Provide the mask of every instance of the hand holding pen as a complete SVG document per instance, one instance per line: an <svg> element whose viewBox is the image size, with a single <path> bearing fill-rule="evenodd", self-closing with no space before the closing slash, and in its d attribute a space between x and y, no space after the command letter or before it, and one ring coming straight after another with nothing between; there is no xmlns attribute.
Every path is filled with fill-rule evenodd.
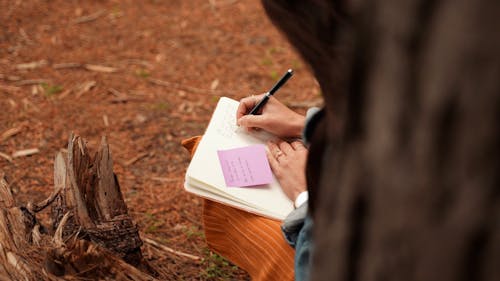
<svg viewBox="0 0 500 281"><path fill-rule="evenodd" d="M290 77L293 71L289 70L275 85L268 93L244 98L240 102L237 113L237 124L250 130L255 129L263 129L281 138L296 138L301 136L301 133L304 126L305 117L291 110L272 96ZM260 114L250 114L252 112Z"/></svg>

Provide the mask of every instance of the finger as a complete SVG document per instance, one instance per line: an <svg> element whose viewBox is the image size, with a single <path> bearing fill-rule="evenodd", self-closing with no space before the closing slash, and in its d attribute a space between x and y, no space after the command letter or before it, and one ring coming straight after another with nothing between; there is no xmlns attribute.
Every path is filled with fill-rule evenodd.
<svg viewBox="0 0 500 281"><path fill-rule="evenodd" d="M240 118L237 120L239 126L257 128L262 128L264 123L265 117L261 115L245 115Z"/></svg>
<svg viewBox="0 0 500 281"><path fill-rule="evenodd" d="M241 98L237 111L237 120L248 113L250 111L253 106L254 102L253 97L247 97L242 99Z"/></svg>
<svg viewBox="0 0 500 281"><path fill-rule="evenodd" d="M240 103L237 110L237 119L238 119L247 114L251 111L251 110L262 98L263 94L259 94L261 95L252 95L248 97L246 97L240 100Z"/></svg>
<svg viewBox="0 0 500 281"><path fill-rule="evenodd" d="M272 142L268 142L268 151L272 154L275 159L279 158L279 157L281 153L281 157L284 153L281 150L279 146L276 143Z"/></svg>
<svg viewBox="0 0 500 281"><path fill-rule="evenodd" d="M279 163L274 156L270 151L266 151L266 153L270 166L270 167L273 172L273 173L277 174L278 172L279 167Z"/></svg>
<svg viewBox="0 0 500 281"><path fill-rule="evenodd" d="M295 150L299 150L306 149L306 148L302 142L300 141L293 141L291 144L292 148Z"/></svg>
<svg viewBox="0 0 500 281"><path fill-rule="evenodd" d="M294 151L294 150L291 145L287 142L285 141L283 141L278 144L279 145L279 149L283 151L285 155L289 155L293 153Z"/></svg>

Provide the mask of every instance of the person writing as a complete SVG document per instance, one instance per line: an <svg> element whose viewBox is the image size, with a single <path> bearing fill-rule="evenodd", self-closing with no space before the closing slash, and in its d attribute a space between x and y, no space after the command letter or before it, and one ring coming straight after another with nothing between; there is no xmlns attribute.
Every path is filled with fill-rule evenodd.
<svg viewBox="0 0 500 281"><path fill-rule="evenodd" d="M210 249L218 253L249 273L253 280L305 280L308 274L309 256L311 248L311 232L312 222L307 216L308 202L308 195L305 170L308 151L304 142L300 140L303 134L307 117L295 112L272 96L293 74L293 70L288 70L282 78L265 94L247 97L241 100L236 113L237 125L250 132L260 130L266 131L276 136L280 140L267 143L267 156L270 166L284 193L294 204L295 210L291 212L283 222L266 218L213 201L204 198L202 219L207 243ZM187 140L182 144L193 154L199 140L199 136ZM308 114L315 110L308 110Z"/></svg>
<svg viewBox="0 0 500 281"><path fill-rule="evenodd" d="M271 96L258 114L248 114L265 98L264 94L251 96L241 100L237 111L237 124L249 131L256 130L264 130L282 139L276 142L268 142L267 156L272 170L287 197L294 202L295 210L286 218L281 227L287 242L296 249L294 262L295 280L306 280L308 276L309 259L311 248L311 237L312 221L307 215L307 203L308 197L306 175L305 170L308 151L303 141L296 140L302 138L307 120L315 120L314 115L321 115L319 110L315 108L309 109L307 118L293 111Z"/></svg>

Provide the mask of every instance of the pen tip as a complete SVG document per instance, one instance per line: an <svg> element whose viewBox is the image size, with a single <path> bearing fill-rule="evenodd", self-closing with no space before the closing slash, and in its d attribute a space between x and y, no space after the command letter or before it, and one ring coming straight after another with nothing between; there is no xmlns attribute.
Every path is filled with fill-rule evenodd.
<svg viewBox="0 0 500 281"><path fill-rule="evenodd" d="M292 69L288 69L288 72L291 74L293 74L293 70Z"/></svg>

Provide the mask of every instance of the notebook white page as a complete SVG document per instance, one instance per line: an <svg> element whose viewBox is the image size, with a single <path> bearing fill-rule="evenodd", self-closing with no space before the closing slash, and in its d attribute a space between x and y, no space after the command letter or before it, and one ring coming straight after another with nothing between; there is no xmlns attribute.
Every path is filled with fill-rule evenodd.
<svg viewBox="0 0 500 281"><path fill-rule="evenodd" d="M236 122L236 113L239 102L225 97L222 97L219 101L204 135L201 140L193 157L186 173L186 190L195 193L196 189L200 189L205 191L201 196L212 198L217 201L247 210L252 210L257 213L277 219L284 219L293 209L293 204L286 196L281 189L277 180L273 177L271 184L251 187L230 187L226 186L224 178L217 154L217 150L222 150L241 147L256 144L263 144L267 140L271 138L271 136L262 132L257 135L248 133L242 129L238 129ZM225 197L223 201L221 197Z"/></svg>

